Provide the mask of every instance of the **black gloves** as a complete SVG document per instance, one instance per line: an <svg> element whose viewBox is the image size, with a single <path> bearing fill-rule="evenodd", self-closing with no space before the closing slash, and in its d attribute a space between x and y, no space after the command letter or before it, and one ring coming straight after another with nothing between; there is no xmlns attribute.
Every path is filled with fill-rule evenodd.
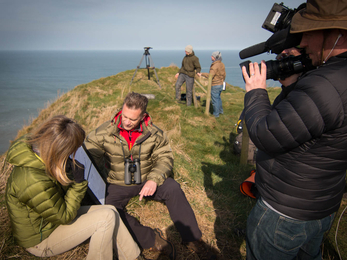
<svg viewBox="0 0 347 260"><path fill-rule="evenodd" d="M67 159L66 166L66 170L65 168L66 173L70 175L70 176L67 177L73 176L73 180L77 183L80 183L84 181L84 165L79 162L76 159L75 161L75 165L73 165L73 162L71 158L70 157Z"/></svg>

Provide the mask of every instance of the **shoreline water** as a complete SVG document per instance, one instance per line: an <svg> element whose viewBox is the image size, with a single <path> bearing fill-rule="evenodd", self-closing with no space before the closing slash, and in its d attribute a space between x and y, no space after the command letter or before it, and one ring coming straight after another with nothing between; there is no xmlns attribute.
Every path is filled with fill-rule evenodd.
<svg viewBox="0 0 347 260"><path fill-rule="evenodd" d="M65 93L77 86L104 77L111 76L123 71L134 69L138 66L144 52L141 48L137 51L0 51L0 154L4 153L9 147L9 141L14 139L18 131L33 118L37 118L39 110L44 108L47 103L55 100L59 93ZM244 88L244 84L239 66L240 60L238 56L239 51L225 50L220 50L226 69L227 77L225 81L232 85ZM184 51L173 50L169 51L150 49L150 55L156 68L165 67L175 64L179 67L184 56ZM208 72L211 62L210 58L213 50L196 50L195 55L199 57L203 72ZM267 60L275 58L265 54L254 57L253 61ZM141 67L146 65L143 59Z"/></svg>

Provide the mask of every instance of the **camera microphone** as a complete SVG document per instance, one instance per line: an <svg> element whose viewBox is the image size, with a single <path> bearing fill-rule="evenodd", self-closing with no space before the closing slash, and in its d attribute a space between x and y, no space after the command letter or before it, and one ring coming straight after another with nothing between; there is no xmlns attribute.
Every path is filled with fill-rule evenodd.
<svg viewBox="0 0 347 260"><path fill-rule="evenodd" d="M258 55L267 52L279 55L283 50L295 47L296 49L301 50L302 55L294 57L290 56L281 60L266 61L267 71L266 79L272 79L276 80L280 79L284 79L294 74L302 73L315 68L312 64L312 62L299 45L302 38L302 33L296 33L292 34L290 33L291 21L294 14L306 7L306 3L301 4L298 8L293 10L285 6L281 3L279 4L275 3L269 13L262 26L265 29L273 33L274 34L265 41L242 50L239 53L239 57L243 59ZM248 60L240 63L241 68L245 66L249 76L249 63L252 62ZM259 68L261 67L259 63Z"/></svg>
<svg viewBox="0 0 347 260"><path fill-rule="evenodd" d="M278 31L275 33L270 37L269 37L267 41L257 44L242 50L239 54L240 58L243 59L247 58L261 54L265 52L269 52L277 54L281 53L284 49L286 49L297 46L299 45L302 37L302 33L292 34L290 34L290 25L288 28Z"/></svg>
<svg viewBox="0 0 347 260"><path fill-rule="evenodd" d="M239 52L239 56L242 60L243 59L258 55L268 51L267 44L267 42L263 42L249 47Z"/></svg>

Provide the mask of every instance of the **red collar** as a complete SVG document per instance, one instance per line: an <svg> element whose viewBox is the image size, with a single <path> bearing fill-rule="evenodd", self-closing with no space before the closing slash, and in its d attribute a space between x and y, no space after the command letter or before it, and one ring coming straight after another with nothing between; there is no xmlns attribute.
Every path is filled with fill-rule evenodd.
<svg viewBox="0 0 347 260"><path fill-rule="evenodd" d="M141 136L143 131L142 126L142 122L140 122L139 126L135 129L129 130L129 131L124 129L121 124L121 115L119 115L120 117L120 123L119 121L118 127L120 131L120 135L126 140L128 144L129 150L131 150L135 143L137 139L137 138Z"/></svg>

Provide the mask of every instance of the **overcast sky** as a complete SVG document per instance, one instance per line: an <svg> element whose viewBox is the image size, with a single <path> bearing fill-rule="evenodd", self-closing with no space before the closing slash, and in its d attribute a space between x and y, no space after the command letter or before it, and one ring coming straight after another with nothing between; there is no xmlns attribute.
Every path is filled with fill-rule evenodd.
<svg viewBox="0 0 347 260"><path fill-rule="evenodd" d="M267 40L272 34L261 27L270 10L276 1L268 0L202 0L198 1L180 0L78 0L0 0L0 50L137 50L147 46L160 50L171 50L182 49L189 44L193 45L194 49L217 49L224 50L233 49L240 50L247 47ZM306 1L288 0L283 5L293 9Z"/></svg>

